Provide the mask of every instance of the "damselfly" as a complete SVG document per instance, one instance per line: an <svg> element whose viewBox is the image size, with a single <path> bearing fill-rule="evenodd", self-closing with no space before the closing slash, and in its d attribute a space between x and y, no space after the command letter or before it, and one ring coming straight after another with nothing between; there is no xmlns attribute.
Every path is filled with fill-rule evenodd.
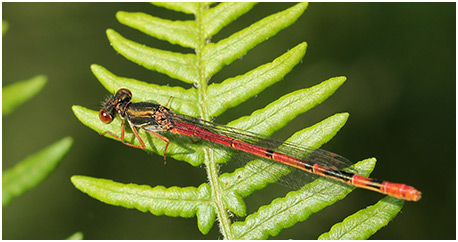
<svg viewBox="0 0 458 242"><path fill-rule="evenodd" d="M100 120L105 123L111 123L117 113L122 121L121 135L118 136L108 131L101 133L110 135L127 145L137 148L144 149L146 145L138 133L137 128L142 128L149 133L163 140L166 144L164 151L164 160L170 140L157 132L164 131L205 140L266 159L272 160L319 176L326 177L361 188L367 189L398 198L411 201L418 201L421 197L421 192L408 185L373 179L339 169L339 164L343 157L321 149L312 149L293 144L284 143L278 149L268 143L281 144L277 140L264 136L234 128L229 127L186 115L176 113L165 107L158 104L147 102L131 102L132 94L129 90L122 88L107 101L99 113ZM140 145L134 145L124 141L126 119ZM300 153L309 153L304 156Z"/></svg>

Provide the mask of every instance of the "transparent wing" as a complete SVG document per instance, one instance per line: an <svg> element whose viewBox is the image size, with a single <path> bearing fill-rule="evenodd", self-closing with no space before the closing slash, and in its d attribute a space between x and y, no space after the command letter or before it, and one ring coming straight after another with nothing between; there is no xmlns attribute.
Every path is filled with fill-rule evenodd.
<svg viewBox="0 0 458 242"><path fill-rule="evenodd" d="M290 143L277 139L250 132L222 125L185 115L171 113L169 118L173 121L178 121L186 123L204 130L246 143L251 144L296 158L302 160L319 164L332 169L342 169L347 168L352 165L352 162L345 158L337 154L321 149L315 149L297 144Z"/></svg>

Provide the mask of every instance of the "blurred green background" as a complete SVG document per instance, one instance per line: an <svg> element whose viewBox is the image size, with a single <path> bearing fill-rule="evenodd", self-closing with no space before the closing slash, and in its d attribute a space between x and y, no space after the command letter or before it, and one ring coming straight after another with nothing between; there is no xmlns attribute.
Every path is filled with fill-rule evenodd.
<svg viewBox="0 0 458 242"><path fill-rule="evenodd" d="M419 203L407 202L394 221L374 235L372 239L456 239L455 76L456 44L455 3L312 3L296 23L260 45L213 77L212 82L220 82L226 78L244 73L253 68L270 61L303 41L308 42L308 50L302 62L279 83L240 106L229 110L214 121L221 123L249 114L291 91L312 86L335 76L345 76L349 79L329 100L296 119L274 136L285 139L295 132L339 112L350 112L350 117L346 125L333 140L323 147L356 161L375 156L379 160L372 177L410 184L423 192L423 198ZM164 85L192 87L161 74L149 71L125 59L111 48L105 34L106 28L112 28L127 38L155 48L185 52L192 51L154 39L118 23L115 17L117 11L139 11L163 18L186 20L192 16L167 10L144 3L2 3L3 20L9 21L9 30L3 38L3 86L41 74L48 76L48 82L41 92L10 115L3 118L2 148L3 170L8 169L27 156L68 135L74 137L74 145L55 172L41 184L3 208L2 225L3 239L63 239L77 231L83 232L86 239L221 239L216 226L205 237L197 230L196 219L171 218L103 204L78 191L70 182L70 176L78 174L115 180L119 182L171 186L196 186L206 181L204 170L170 159L164 168L162 156L144 152L103 137L78 122L70 108L76 104L97 110L108 93L90 72L90 64L100 64L116 75ZM343 200L289 229L283 231L274 239L313 239L347 216L374 203L384 196L376 193L357 189ZM217 34L212 40L216 42L264 17L287 8L294 3L262 3ZM248 210L252 211L288 190L273 184L266 190L256 193L247 199Z"/></svg>

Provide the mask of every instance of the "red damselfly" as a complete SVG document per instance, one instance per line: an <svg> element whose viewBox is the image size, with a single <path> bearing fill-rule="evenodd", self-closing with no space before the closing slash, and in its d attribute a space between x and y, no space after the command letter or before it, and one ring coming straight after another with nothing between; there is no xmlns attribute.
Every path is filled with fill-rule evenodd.
<svg viewBox="0 0 458 242"><path fill-rule="evenodd" d="M158 104L147 102L131 102L132 94L129 90L122 88L107 101L99 113L100 120L105 123L111 123L117 113L122 120L121 134L118 136L108 131L100 134L108 134L130 146L142 149L146 147L136 128L142 128L149 133L163 140L166 144L164 151L164 160L170 140L157 132L164 131L201 139L215 143L237 150L249 153L262 158L272 160L319 176L326 177L361 188L367 189L398 198L411 201L418 201L421 197L421 192L408 185L373 179L341 170L339 164L344 158L333 153L318 149L311 149L293 144L283 143L271 138L246 131L229 127L182 114L175 113L169 109ZM126 119L141 146L131 144L124 141ZM280 145L284 148L276 148L269 143ZM299 155L302 153L308 153L308 155Z"/></svg>

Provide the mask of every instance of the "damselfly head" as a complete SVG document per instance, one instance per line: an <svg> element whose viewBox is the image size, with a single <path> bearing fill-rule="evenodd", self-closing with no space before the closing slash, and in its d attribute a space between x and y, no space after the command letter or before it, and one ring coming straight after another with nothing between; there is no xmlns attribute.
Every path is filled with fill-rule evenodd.
<svg viewBox="0 0 458 242"><path fill-rule="evenodd" d="M99 112L99 119L103 122L107 124L112 122L116 113L119 108L126 105L130 102L132 95L132 94L129 89L122 88L117 91L115 95L110 98L109 99L103 106L101 110Z"/></svg>
<svg viewBox="0 0 458 242"><path fill-rule="evenodd" d="M130 102L130 101L132 97L132 93L128 89L122 88L123 89L119 89L116 93L107 103L108 104L111 100L111 105L116 106L120 105L121 104Z"/></svg>

